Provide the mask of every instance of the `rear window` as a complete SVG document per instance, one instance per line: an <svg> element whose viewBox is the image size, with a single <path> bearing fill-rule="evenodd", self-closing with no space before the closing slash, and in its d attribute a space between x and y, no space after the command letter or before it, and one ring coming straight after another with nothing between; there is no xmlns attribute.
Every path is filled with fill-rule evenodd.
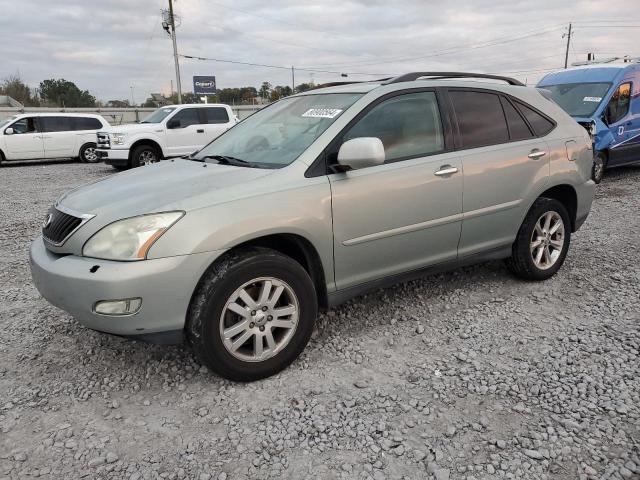
<svg viewBox="0 0 640 480"><path fill-rule="evenodd" d="M102 128L102 124L98 119L90 117L71 117L71 122L75 130L97 130Z"/></svg>
<svg viewBox="0 0 640 480"><path fill-rule="evenodd" d="M544 136L554 129L555 125L554 123L542 115L526 105L520 102L516 102L519 109L533 129L535 134L538 136Z"/></svg>
<svg viewBox="0 0 640 480"><path fill-rule="evenodd" d="M229 117L226 109L219 107L210 107L206 108L202 108L205 114L206 123L211 124L220 124L229 122Z"/></svg>
<svg viewBox="0 0 640 480"><path fill-rule="evenodd" d="M501 99L504 111L507 121L511 140L515 141L528 139L534 137L534 136L527 124L521 115L507 99L503 97Z"/></svg>
<svg viewBox="0 0 640 480"><path fill-rule="evenodd" d="M472 148L509 142L509 132L498 94L470 91L449 91L452 100L463 148Z"/></svg>

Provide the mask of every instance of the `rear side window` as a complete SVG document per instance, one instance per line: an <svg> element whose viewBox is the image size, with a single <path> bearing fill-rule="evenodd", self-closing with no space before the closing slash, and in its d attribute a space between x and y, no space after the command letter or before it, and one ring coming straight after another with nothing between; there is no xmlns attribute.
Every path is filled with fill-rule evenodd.
<svg viewBox="0 0 640 480"><path fill-rule="evenodd" d="M206 121L206 123L211 124L221 124L229 122L229 117L226 109L219 107L208 107L203 109Z"/></svg>
<svg viewBox="0 0 640 480"><path fill-rule="evenodd" d="M69 131L73 130L70 117L58 116L47 116L39 118L39 120L43 126L42 130L45 132L60 132Z"/></svg>
<svg viewBox="0 0 640 480"><path fill-rule="evenodd" d="M533 129L535 134L540 137L548 134L555 127L554 123L539 113L535 111L531 108L517 101L517 106L520 111L524 116Z"/></svg>
<svg viewBox="0 0 640 480"><path fill-rule="evenodd" d="M499 96L496 94L471 91L449 91L453 105L463 148L472 148L509 142L509 133Z"/></svg>
<svg viewBox="0 0 640 480"><path fill-rule="evenodd" d="M74 130L97 130L102 128L102 124L98 119L89 117L71 117L71 121L74 128Z"/></svg>
<svg viewBox="0 0 640 480"><path fill-rule="evenodd" d="M431 154L444 150L444 137L437 100L434 92L422 92L394 96L376 105L361 118L343 137L343 141L363 137L375 137L380 139L384 145L386 158L385 163Z"/></svg>
<svg viewBox="0 0 640 480"><path fill-rule="evenodd" d="M534 136L524 119L511 103L505 98L501 96L501 100L508 126L511 141L523 140L535 137Z"/></svg>

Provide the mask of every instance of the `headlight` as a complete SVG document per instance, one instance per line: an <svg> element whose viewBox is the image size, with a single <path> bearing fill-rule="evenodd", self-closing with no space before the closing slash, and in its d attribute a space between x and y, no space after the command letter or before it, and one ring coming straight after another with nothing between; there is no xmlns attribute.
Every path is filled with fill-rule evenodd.
<svg viewBox="0 0 640 480"><path fill-rule="evenodd" d="M110 260L133 261L145 259L150 248L166 231L185 214L181 211L168 212L138 216L114 222L101 229L86 242L83 248L83 256Z"/></svg>
<svg viewBox="0 0 640 480"><path fill-rule="evenodd" d="M124 143L124 139L125 135L124 133L112 133L110 135L112 143L115 144L120 145Z"/></svg>

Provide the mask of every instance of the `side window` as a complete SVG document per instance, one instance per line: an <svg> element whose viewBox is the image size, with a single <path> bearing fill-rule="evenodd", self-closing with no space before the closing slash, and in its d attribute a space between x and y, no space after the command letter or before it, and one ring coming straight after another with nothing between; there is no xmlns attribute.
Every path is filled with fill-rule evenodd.
<svg viewBox="0 0 640 480"><path fill-rule="evenodd" d="M18 134L33 133L38 131L37 124L34 117L28 117L18 120L9 126L9 127L14 129L14 134Z"/></svg>
<svg viewBox="0 0 640 480"><path fill-rule="evenodd" d="M176 113L169 121L171 124L175 121L179 121L179 126L174 128L184 128L193 125L201 124L197 108L186 108Z"/></svg>
<svg viewBox="0 0 640 480"><path fill-rule="evenodd" d="M72 124L75 130L97 130L102 128L102 124L98 119L89 117L71 117Z"/></svg>
<svg viewBox="0 0 640 480"><path fill-rule="evenodd" d="M223 124L229 122L229 117L226 109L219 107L210 107L206 108L203 108L204 114L204 118L206 119L206 123L211 124Z"/></svg>
<svg viewBox="0 0 640 480"><path fill-rule="evenodd" d="M69 131L73 129L71 124L70 117L53 116L40 117L40 122L42 122L44 132L60 132Z"/></svg>
<svg viewBox="0 0 640 480"><path fill-rule="evenodd" d="M427 155L444 150L444 136L435 92L420 92L395 96L386 100L375 106L362 117L343 137L343 141L363 137L376 137L380 139L385 147L386 163L413 157Z"/></svg>
<svg viewBox="0 0 640 480"><path fill-rule="evenodd" d="M461 138L462 148L472 148L509 142L509 134L505 117L500 101L500 97L496 94L471 91L454 91L450 92Z"/></svg>
<svg viewBox="0 0 640 480"><path fill-rule="evenodd" d="M629 109L630 103L631 83L625 83L620 85L613 95L606 109L605 113L607 121L610 124L615 123L627 115Z"/></svg>
<svg viewBox="0 0 640 480"><path fill-rule="evenodd" d="M520 114L510 102L505 97L501 97L502 104L507 121L511 141L523 140L535 137L534 136L530 129Z"/></svg>
<svg viewBox="0 0 640 480"><path fill-rule="evenodd" d="M555 124L531 108L520 102L516 102L518 108L524 116L533 129L535 134L540 137L544 136L554 129Z"/></svg>

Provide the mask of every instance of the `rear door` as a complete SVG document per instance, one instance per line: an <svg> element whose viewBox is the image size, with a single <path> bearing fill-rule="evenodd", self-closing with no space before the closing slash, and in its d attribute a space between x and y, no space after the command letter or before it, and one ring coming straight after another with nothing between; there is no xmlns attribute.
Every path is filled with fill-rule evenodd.
<svg viewBox="0 0 640 480"><path fill-rule="evenodd" d="M7 160L42 159L44 156L43 142L42 135L39 130L38 117L24 117L8 125L4 129L2 133L5 142L6 152L5 152ZM13 135L8 135L5 133L8 127L13 129Z"/></svg>
<svg viewBox="0 0 640 480"><path fill-rule="evenodd" d="M202 113L206 121L206 125L204 125L206 136L206 141L208 142L214 139L231 127L234 123L230 117L226 108L218 106L202 107Z"/></svg>
<svg viewBox="0 0 640 480"><path fill-rule="evenodd" d="M528 201L531 193L547 182L549 175L549 156L547 143L537 136L531 124L519 110L519 106L504 95L484 90L449 89L449 93L456 127L456 143L464 171L463 221L459 250L459 258L510 245L514 240L525 212L529 208ZM532 110L532 114L539 114Z"/></svg>
<svg viewBox="0 0 640 480"><path fill-rule="evenodd" d="M200 148L207 143L204 121L201 117L200 108L194 107L189 107L180 110L171 117L167 122L166 136L167 142L167 156L180 156L192 153Z"/></svg>
<svg viewBox="0 0 640 480"><path fill-rule="evenodd" d="M39 118L43 129L44 150L45 158L60 158L77 156L79 147L76 146L77 141L71 117L63 116L44 116Z"/></svg>

